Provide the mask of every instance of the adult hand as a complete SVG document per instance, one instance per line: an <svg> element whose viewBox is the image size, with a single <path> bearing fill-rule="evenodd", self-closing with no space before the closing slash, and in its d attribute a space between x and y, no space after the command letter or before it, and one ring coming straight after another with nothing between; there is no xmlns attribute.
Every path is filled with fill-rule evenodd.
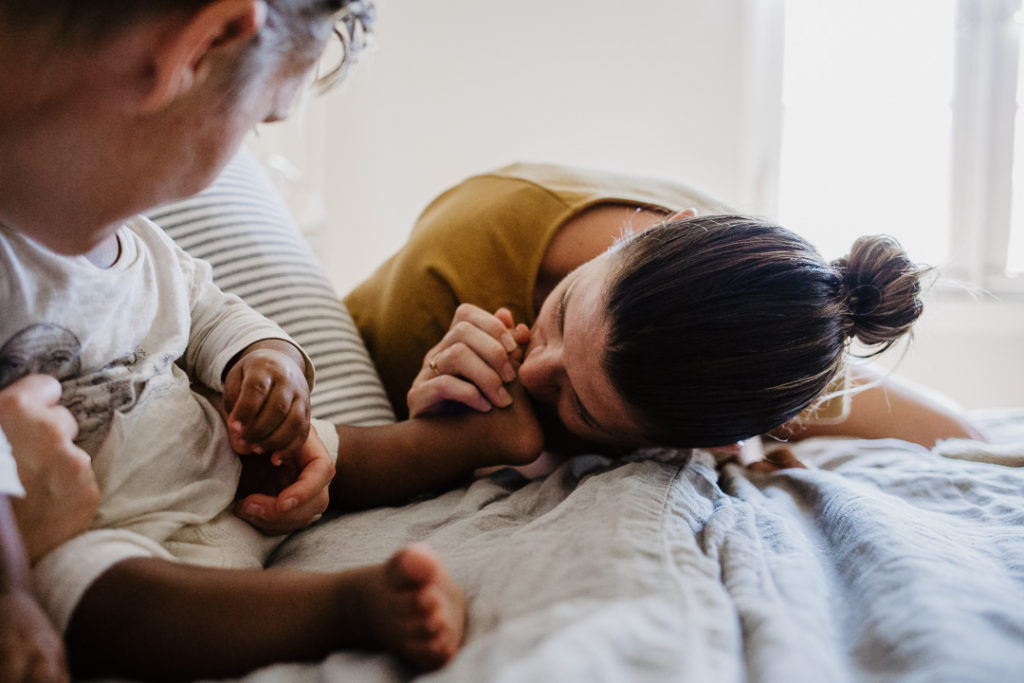
<svg viewBox="0 0 1024 683"><path fill-rule="evenodd" d="M425 356L423 366L406 398L411 418L441 413L447 402L461 403L479 412L488 412L494 407L506 407L512 404L513 398L506 385L514 380L523 354L523 347L529 342L530 334L528 327L521 323L516 326L508 309L502 308L492 314L472 304L461 304L457 309L448 332Z"/></svg>
<svg viewBox="0 0 1024 683"><path fill-rule="evenodd" d="M28 590L14 590L10 592L0 592L0 681L7 683L63 683L69 680L66 668L64 649L60 638Z"/></svg>
<svg viewBox="0 0 1024 683"><path fill-rule="evenodd" d="M793 469L798 468L807 469L806 465L794 455L790 449L785 447L781 447L770 451L765 454L763 459L751 463L746 466L751 471L769 474L777 472L786 469Z"/></svg>
<svg viewBox="0 0 1024 683"><path fill-rule="evenodd" d="M335 475L335 467L324 445L315 430L310 430L307 439L297 455L278 466L273 465L267 458L242 456L243 471L238 490L235 514L263 532L272 534L283 533L305 528L319 519L329 504L329 485Z"/></svg>
<svg viewBox="0 0 1024 683"><path fill-rule="evenodd" d="M231 367L225 377L223 399L227 425L232 447L236 452L244 454L253 453L270 456L274 464L280 464L295 455L303 446L309 431L310 403L310 386L305 376L302 357L290 344L281 340L264 340L248 347Z"/></svg>
<svg viewBox="0 0 1024 683"><path fill-rule="evenodd" d="M29 559L33 563L47 552L88 528L99 504L99 491L89 456L72 442L79 428L71 413L60 404L61 388L59 381L48 375L34 374L22 378L0 391L0 425L11 447L26 496L12 503Z"/></svg>

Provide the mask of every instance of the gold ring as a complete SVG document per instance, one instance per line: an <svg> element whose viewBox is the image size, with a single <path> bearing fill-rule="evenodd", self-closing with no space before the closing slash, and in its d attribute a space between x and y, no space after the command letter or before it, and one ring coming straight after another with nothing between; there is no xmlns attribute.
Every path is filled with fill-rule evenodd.
<svg viewBox="0 0 1024 683"><path fill-rule="evenodd" d="M438 357L436 354L431 360L428 365L428 366L435 374L439 376L442 374L437 366Z"/></svg>

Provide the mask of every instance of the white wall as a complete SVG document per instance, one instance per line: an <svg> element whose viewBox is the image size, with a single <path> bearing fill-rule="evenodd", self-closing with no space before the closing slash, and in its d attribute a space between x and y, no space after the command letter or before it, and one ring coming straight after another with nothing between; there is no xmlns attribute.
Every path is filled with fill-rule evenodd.
<svg viewBox="0 0 1024 683"><path fill-rule="evenodd" d="M966 295L953 296L937 293L926 297L925 311L915 328L905 356L901 356L898 349L892 349L880 358L881 364L891 368L895 363L897 373L920 384L942 391L961 405L970 408L1024 408L1024 301L996 301L988 297L978 300Z"/></svg>
<svg viewBox="0 0 1024 683"><path fill-rule="evenodd" d="M764 195L764 144L777 125L776 112L760 112L753 105L756 88L778 87L764 80L774 67L755 61L753 21L776 20L774 0L377 0L376 45L338 90L310 101L291 127L267 128L256 143L264 156L273 149L295 164L298 183L291 199L303 216L310 238L340 293L346 291L401 245L419 211L439 192L469 175L517 160L553 161L610 167L677 178L701 187L746 210L770 214L775 197ZM899 372L947 392L969 407L1024 406L1024 306L979 306L946 299L930 306Z"/></svg>
<svg viewBox="0 0 1024 683"><path fill-rule="evenodd" d="M467 176L518 160L546 160L619 168L685 179L724 196L737 195L737 140L740 38L735 29L740 1L645 0L625 3L620 0L380 0L376 48L352 73L350 82L327 98L330 134L323 143L330 152L328 166L334 185L327 199L332 231L317 238L332 255L332 277L342 290L363 278L373 265L400 245L418 213L434 195Z"/></svg>

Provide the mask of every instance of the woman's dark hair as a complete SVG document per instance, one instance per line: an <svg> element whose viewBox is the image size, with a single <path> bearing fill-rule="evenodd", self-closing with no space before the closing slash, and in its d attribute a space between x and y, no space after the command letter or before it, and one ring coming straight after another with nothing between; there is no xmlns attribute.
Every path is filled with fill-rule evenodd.
<svg viewBox="0 0 1024 683"><path fill-rule="evenodd" d="M635 411L652 443L681 447L708 447L728 444L766 432L793 418L819 397L842 366L852 337L882 352L909 330L922 312L920 275L926 270L912 263L895 240L884 235L858 238L847 257L826 264L812 245L791 231L753 217L715 215L680 219L650 229L621 244L613 258L619 259L607 291L610 324L605 366L615 390Z"/></svg>

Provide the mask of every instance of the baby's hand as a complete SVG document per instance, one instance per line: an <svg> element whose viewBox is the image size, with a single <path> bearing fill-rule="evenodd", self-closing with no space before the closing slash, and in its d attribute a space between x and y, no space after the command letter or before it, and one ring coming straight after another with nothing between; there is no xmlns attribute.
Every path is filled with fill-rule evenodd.
<svg viewBox="0 0 1024 683"><path fill-rule="evenodd" d="M304 373L304 360L295 347L281 340L263 340L247 347L225 376L223 399L227 426L232 448L242 454L269 455L273 464L278 465L297 454L305 442L309 431L310 403L310 388Z"/></svg>
<svg viewBox="0 0 1024 683"><path fill-rule="evenodd" d="M522 347L529 342L529 329L523 324L515 325L511 313L504 307L492 314L474 305L463 304L458 307L448 332L425 356L423 366L407 396L407 403L411 417L430 415L441 411L447 402L459 403L480 412L488 412L493 407L508 407L514 400L506 385L514 380L523 354Z"/></svg>
<svg viewBox="0 0 1024 683"><path fill-rule="evenodd" d="M319 519L329 504L329 485L335 475L335 467L324 445L315 430L310 430L305 443L295 457L278 467L263 458L242 457L243 468L234 514L265 533L284 533L305 528Z"/></svg>

